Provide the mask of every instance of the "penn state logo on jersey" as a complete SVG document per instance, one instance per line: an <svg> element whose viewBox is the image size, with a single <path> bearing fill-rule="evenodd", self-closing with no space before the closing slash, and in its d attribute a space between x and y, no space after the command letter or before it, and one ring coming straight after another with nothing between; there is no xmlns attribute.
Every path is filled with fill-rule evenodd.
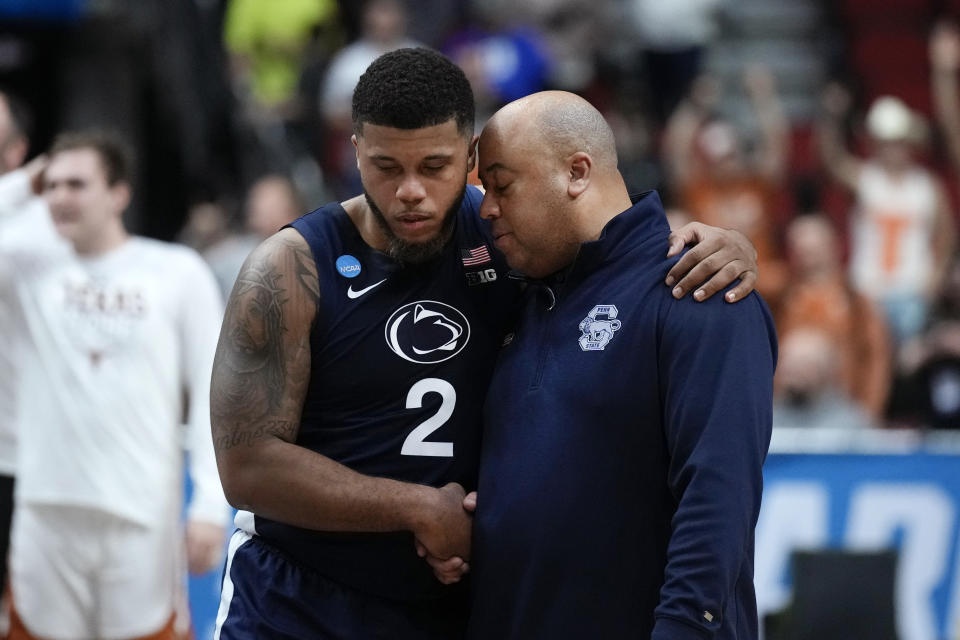
<svg viewBox="0 0 960 640"><path fill-rule="evenodd" d="M621 328L621 321L617 319L618 309L613 305L596 305L588 314L580 324L579 328L582 334L578 341L582 351L591 351L604 350L613 337L615 332Z"/></svg>
<svg viewBox="0 0 960 640"><path fill-rule="evenodd" d="M464 314L452 306L432 300L422 300L404 305L396 310L387 321L385 328L385 336L388 346L395 354L408 361L421 364L433 364L445 361L457 355L468 343L470 336L470 325Z"/></svg>

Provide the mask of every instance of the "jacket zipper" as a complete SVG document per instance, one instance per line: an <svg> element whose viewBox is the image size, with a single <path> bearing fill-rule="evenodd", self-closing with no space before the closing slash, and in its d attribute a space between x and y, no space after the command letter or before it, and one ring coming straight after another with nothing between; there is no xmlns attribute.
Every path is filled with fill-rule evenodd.
<svg viewBox="0 0 960 640"><path fill-rule="evenodd" d="M551 286L543 285L543 289L549 298L549 302L543 317L538 317L537 322L539 326L539 331L537 345L538 355L537 366L529 389L532 391L539 390L542 379L544 368L549 355L549 342L548 338L553 315L552 312L556 305L556 296Z"/></svg>

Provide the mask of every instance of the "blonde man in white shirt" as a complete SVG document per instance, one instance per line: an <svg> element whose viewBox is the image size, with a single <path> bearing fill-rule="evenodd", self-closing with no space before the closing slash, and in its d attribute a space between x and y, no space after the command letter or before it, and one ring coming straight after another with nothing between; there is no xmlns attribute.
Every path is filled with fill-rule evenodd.
<svg viewBox="0 0 960 640"><path fill-rule="evenodd" d="M197 254L187 248L128 235L121 217L130 200L128 162L122 143L103 133L76 133L58 137L42 177L43 195L57 233L68 242L53 245L9 244L0 241L0 257L14 267L18 302L29 329L29 355L22 360L16 506L11 545L12 640L84 638L112 639L173 638L182 571L180 510L183 397L188 396L189 416L185 438L194 488L186 531L187 562L193 572L209 571L219 559L228 513L216 472L210 434L208 400L210 370L222 312L216 281ZM12 192L29 200L31 176L25 171L0 179L8 209L0 211L0 225L6 225L16 207Z"/></svg>

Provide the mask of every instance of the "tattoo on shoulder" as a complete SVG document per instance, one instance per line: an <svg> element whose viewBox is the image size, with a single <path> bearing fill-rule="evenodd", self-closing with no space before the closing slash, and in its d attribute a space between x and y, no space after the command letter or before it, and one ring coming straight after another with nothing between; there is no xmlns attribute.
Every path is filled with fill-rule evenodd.
<svg viewBox="0 0 960 640"><path fill-rule="evenodd" d="M288 299L279 284L281 275L274 266L261 260L245 267L239 275L227 309L218 356L223 355L223 364L231 370L236 384L226 392L236 395L235 400L242 402L249 389L243 388L248 385L261 384L267 392L268 409L276 409L281 399L285 381L283 336L284 326L284 304Z"/></svg>
<svg viewBox="0 0 960 640"><path fill-rule="evenodd" d="M295 440L303 395L309 378L309 332L301 329L292 335L293 324L303 322L304 309L315 309L319 298L316 270L311 253L304 243L288 238L278 238L278 242L251 256L241 271L228 302L215 361L211 392L214 442L217 450L229 449L240 444L250 444L271 435L290 441Z"/></svg>
<svg viewBox="0 0 960 640"><path fill-rule="evenodd" d="M292 246L294 254L296 273L298 281L305 292L314 303L319 303L320 297L319 283L313 256L309 249L302 246Z"/></svg>

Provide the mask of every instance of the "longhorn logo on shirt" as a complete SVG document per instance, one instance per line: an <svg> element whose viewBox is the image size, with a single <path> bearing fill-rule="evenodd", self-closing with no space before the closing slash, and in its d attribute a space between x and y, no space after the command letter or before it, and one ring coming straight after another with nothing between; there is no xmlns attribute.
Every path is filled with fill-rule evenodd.
<svg viewBox="0 0 960 640"><path fill-rule="evenodd" d="M589 351L604 350L616 331L621 328L621 321L616 319L618 311L615 305L596 305L588 314L580 324L579 328L582 334L578 341L582 351Z"/></svg>
<svg viewBox="0 0 960 640"><path fill-rule="evenodd" d="M467 319L458 309L446 304L429 300L422 300L407 304L397 309L387 321L385 328L385 338L390 349L396 354L407 361L423 364L432 364L442 362L456 356L466 345L470 336L470 327Z"/></svg>

